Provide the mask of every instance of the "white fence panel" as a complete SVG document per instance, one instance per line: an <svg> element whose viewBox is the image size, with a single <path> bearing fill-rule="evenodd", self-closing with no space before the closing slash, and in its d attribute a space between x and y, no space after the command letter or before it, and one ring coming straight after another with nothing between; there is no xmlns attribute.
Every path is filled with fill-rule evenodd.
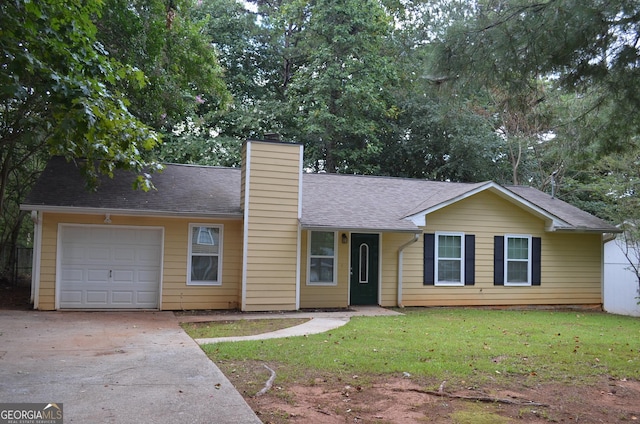
<svg viewBox="0 0 640 424"><path fill-rule="evenodd" d="M605 311L616 314L634 316L640 316L640 311L638 285L638 281L634 272L630 269L630 265L619 245L620 240L615 240L605 243L604 250L604 274L603 307Z"/></svg>

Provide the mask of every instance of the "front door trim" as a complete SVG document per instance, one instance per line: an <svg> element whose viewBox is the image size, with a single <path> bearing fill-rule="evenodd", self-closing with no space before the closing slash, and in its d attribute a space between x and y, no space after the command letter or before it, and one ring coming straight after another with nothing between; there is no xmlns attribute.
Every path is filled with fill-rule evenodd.
<svg viewBox="0 0 640 424"><path fill-rule="evenodd" d="M353 259L354 253L359 259L360 249L360 243L354 243L354 236L357 241L360 236L376 236L377 248L375 252L369 252L369 278L373 277L376 280L371 282L376 288L375 299L365 304L381 305L381 293L382 289L381 284L382 266L381 253L382 255L381 242L381 233L353 232L349 234L349 276L348 280L349 284L348 289L349 305L360 304L352 301L353 292L351 288L355 285L366 284L360 281L360 271ZM371 253L375 253L373 263L371 260ZM373 276L372 269L375 269L375 276Z"/></svg>

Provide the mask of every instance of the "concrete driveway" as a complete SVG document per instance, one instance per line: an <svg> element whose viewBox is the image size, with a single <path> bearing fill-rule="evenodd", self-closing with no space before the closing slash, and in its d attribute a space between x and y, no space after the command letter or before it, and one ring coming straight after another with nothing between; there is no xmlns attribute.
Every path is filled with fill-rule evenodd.
<svg viewBox="0 0 640 424"><path fill-rule="evenodd" d="M172 312L66 312L0 311L0 402L30 402L63 403L64 423L234 423L257 423L261 422L229 381L191 338L184 333L178 325L178 321Z"/></svg>

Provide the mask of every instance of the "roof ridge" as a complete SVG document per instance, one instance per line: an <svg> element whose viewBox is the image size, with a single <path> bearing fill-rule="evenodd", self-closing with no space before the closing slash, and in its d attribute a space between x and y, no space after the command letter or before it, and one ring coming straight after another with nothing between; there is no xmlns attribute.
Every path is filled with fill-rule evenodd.
<svg viewBox="0 0 640 424"><path fill-rule="evenodd" d="M167 166L186 167L198 168L217 169L240 170L242 169L239 167L233 167L225 166L213 165L191 164L174 163L168 162L164 162L160 164Z"/></svg>
<svg viewBox="0 0 640 424"><path fill-rule="evenodd" d="M409 181L417 181L429 183L434 183L446 185L456 184L457 185L472 185L483 184L491 182L493 181L487 180L476 182L462 182L450 181L432 180L420 178L408 177L397 176L381 175L359 174L330 173L323 172L303 172L303 175L321 175L337 177L356 177L361 178L384 179L398 180Z"/></svg>

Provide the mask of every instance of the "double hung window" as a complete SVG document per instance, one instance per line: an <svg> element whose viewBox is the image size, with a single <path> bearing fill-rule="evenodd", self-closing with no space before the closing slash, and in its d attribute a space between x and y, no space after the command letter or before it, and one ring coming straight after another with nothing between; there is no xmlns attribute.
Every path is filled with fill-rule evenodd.
<svg viewBox="0 0 640 424"><path fill-rule="evenodd" d="M188 285L221 285L221 263L222 241L222 226L191 224L189 228L189 242L188 265L187 269L188 273L187 282Z"/></svg>
<svg viewBox="0 0 640 424"><path fill-rule="evenodd" d="M505 285L531 285L531 236L506 235L505 238Z"/></svg>
<svg viewBox="0 0 640 424"><path fill-rule="evenodd" d="M475 285L475 235L451 232L424 233L424 285L449 286Z"/></svg>
<svg viewBox="0 0 640 424"><path fill-rule="evenodd" d="M435 262L435 273L436 277L435 285L464 285L463 279L464 273L464 259L463 255L464 249L464 239L463 234L451 233L436 233L435 242L436 243L435 250L437 256Z"/></svg>
<svg viewBox="0 0 640 424"><path fill-rule="evenodd" d="M309 234L309 254L307 276L308 284L313 285L332 285L336 284L336 264L337 240L335 232L319 231L311 231Z"/></svg>
<svg viewBox="0 0 640 424"><path fill-rule="evenodd" d="M541 284L541 238L528 235L506 234L508 235L494 237L494 285L515 286L536 286Z"/></svg>

